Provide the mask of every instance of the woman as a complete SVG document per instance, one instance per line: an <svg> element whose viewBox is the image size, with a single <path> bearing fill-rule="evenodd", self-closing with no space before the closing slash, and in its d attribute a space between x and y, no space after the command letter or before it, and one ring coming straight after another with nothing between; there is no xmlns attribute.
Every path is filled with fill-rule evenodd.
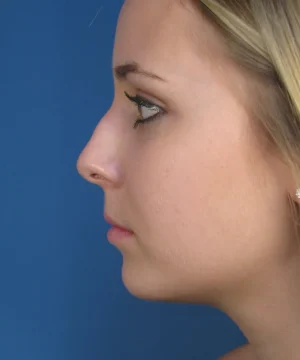
<svg viewBox="0 0 300 360"><path fill-rule="evenodd" d="M139 298L147 300L209 304L223 311L235 321L249 341L247 345L227 355L222 359L300 360L300 254L298 229L300 170L300 1L256 0L233 1L227 0L126 0L118 21L113 59L115 94L113 104L100 122L78 160L78 171L89 181L102 187L105 193L105 219L114 225L107 237L123 254L122 279L129 292Z"/></svg>

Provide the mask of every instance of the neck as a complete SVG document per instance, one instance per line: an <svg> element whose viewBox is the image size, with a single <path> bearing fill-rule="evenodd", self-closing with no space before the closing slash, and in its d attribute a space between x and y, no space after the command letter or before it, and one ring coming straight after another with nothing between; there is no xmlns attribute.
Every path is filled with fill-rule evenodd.
<svg viewBox="0 0 300 360"><path fill-rule="evenodd" d="M236 293L233 301L233 296L227 301L223 302L221 309L237 324L248 340L258 360L300 360L300 256L295 256L284 264L268 267L267 271L260 273L257 280L249 285L237 294Z"/></svg>

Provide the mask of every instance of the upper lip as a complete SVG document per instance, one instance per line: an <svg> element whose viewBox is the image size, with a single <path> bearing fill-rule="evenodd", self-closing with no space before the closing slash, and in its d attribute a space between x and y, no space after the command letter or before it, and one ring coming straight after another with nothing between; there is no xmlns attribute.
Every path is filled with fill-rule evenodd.
<svg viewBox="0 0 300 360"><path fill-rule="evenodd" d="M131 231L131 230L123 226L119 223L111 218L110 216L105 213L104 216L105 221L110 224L119 228L129 231Z"/></svg>

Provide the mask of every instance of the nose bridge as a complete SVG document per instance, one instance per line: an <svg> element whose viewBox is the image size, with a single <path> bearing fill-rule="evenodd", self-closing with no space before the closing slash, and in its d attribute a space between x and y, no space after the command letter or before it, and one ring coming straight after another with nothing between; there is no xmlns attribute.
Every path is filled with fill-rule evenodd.
<svg viewBox="0 0 300 360"><path fill-rule="evenodd" d="M103 118L98 124L88 142L82 151L77 161L77 169L80 175L88 181L99 185L103 187L107 185L114 186L120 181L120 174L117 154L118 150L117 135L114 131L114 128Z"/></svg>

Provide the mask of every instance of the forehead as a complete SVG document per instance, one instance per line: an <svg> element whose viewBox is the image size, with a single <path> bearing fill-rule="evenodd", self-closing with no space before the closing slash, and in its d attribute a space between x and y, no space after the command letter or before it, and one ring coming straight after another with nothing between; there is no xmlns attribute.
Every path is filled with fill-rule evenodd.
<svg viewBox="0 0 300 360"><path fill-rule="evenodd" d="M151 68L159 69L160 66L165 73L167 64L168 71L177 72L179 64L183 70L185 64L190 67L192 61L199 61L199 54L203 56L213 49L211 44L217 40L212 37L216 37L212 28L202 16L199 9L192 0L126 0L120 14L117 28L113 59L113 66L119 65L120 63L134 61L147 66L151 71Z"/></svg>

